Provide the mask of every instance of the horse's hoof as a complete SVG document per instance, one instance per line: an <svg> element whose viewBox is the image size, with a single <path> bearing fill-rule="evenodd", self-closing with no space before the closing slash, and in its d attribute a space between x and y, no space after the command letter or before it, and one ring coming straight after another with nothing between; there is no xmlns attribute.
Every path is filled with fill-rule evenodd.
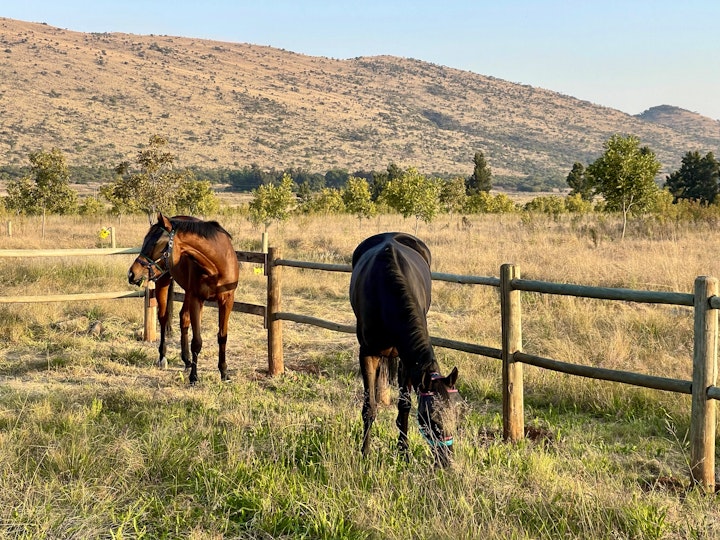
<svg viewBox="0 0 720 540"><path fill-rule="evenodd" d="M165 358L161 358L157 363L158 368L161 369L167 369L168 365L167 359Z"/></svg>

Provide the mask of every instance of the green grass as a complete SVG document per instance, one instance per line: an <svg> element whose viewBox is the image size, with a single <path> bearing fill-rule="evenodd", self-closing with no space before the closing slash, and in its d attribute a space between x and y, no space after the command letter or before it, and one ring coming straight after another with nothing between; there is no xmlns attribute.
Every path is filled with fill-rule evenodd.
<svg viewBox="0 0 720 540"><path fill-rule="evenodd" d="M501 440L500 402L469 385L461 387L468 409L459 435L454 469L433 471L431 458L414 425L411 431L411 458L407 463L395 454L394 408L382 409L373 431L372 454L364 461L358 455L361 434L359 384L348 357L317 357L315 373L292 372L273 380L247 373L224 385L207 365L199 387L187 387L176 368L161 372L148 365L152 356L142 344L104 360L84 360L84 366L42 366L26 371L22 380L3 374L6 381L0 388L0 494L1 537L154 538L362 538L475 537L481 530L489 538L698 538L717 529L715 499L686 491L686 436L675 433L687 420L678 421L641 390L609 389L605 404L589 399L572 405L569 397L549 401L542 388L528 393L526 417L540 436L509 445Z"/></svg>

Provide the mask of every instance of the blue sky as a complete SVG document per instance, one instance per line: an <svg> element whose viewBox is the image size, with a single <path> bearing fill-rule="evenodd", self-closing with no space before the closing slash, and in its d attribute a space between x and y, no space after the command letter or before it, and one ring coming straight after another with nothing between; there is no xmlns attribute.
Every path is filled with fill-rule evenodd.
<svg viewBox="0 0 720 540"><path fill-rule="evenodd" d="M385 54L414 58L555 91L636 115L654 105L671 104L720 120L720 2L716 0L567 0L563 1L459 0L430 1L424 0L327 0L171 0L0 0L0 16L85 32L119 32L194 37L274 46L298 53L341 59Z"/></svg>

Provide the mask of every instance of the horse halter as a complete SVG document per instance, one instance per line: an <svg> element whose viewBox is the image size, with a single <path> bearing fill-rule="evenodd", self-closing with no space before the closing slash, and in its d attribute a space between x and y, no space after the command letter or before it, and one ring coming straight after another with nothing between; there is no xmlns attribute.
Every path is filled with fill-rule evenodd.
<svg viewBox="0 0 720 540"><path fill-rule="evenodd" d="M172 251L174 242L175 230L171 230L169 231L163 227L161 227L163 232L168 235L168 242L166 246L158 259L153 259L143 253L138 254L139 264L148 270L148 281L156 281L161 277L170 271L169 265L170 266L172 259ZM152 272L156 268L160 273L156 275ZM160 266L160 262L164 262L163 266Z"/></svg>
<svg viewBox="0 0 720 540"><path fill-rule="evenodd" d="M438 392L430 391L426 392L418 392L418 402L417 417L419 430L422 436L431 447L449 447L453 445L454 440L454 436L447 436L442 439L435 435L430 424L431 420L428 415L426 419L423 419L422 410L429 410L430 406ZM431 380L436 380L444 378L438 373L435 372L431 374ZM458 393L457 389L451 388L446 391L449 393Z"/></svg>

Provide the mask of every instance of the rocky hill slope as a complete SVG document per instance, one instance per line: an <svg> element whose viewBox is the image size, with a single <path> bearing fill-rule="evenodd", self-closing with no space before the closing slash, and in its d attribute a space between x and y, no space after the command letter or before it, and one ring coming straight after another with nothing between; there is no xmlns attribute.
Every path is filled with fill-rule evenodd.
<svg viewBox="0 0 720 540"><path fill-rule="evenodd" d="M384 170L389 163L416 167L426 173L471 174L473 153L483 151L496 177L509 180L533 177L564 179L575 161L589 163L602 153L602 143L614 133L635 134L658 155L666 172L676 169L686 151L717 152L720 147L720 122L678 109L663 107L635 116L558 93L412 59L384 56L342 60L309 56L263 46L166 36L75 32L40 24L0 18L0 165L26 165L29 152L56 147L64 152L70 165L111 166L133 158L154 133L167 137L181 164L213 168L235 168L256 164L264 168L298 167L315 173L337 168L350 170Z"/></svg>

